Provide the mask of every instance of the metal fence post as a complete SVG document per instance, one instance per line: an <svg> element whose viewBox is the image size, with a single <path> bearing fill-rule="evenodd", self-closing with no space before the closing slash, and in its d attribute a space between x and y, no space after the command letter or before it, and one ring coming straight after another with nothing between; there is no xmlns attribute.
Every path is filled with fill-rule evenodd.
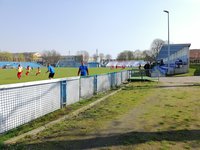
<svg viewBox="0 0 200 150"><path fill-rule="evenodd" d="M94 94L97 94L97 75L94 75Z"/></svg>
<svg viewBox="0 0 200 150"><path fill-rule="evenodd" d="M129 75L129 79L131 79L132 75L132 70L129 70L129 74L127 75Z"/></svg>
<svg viewBox="0 0 200 150"><path fill-rule="evenodd" d="M81 98L81 76L79 79L79 101Z"/></svg>
<svg viewBox="0 0 200 150"><path fill-rule="evenodd" d="M115 73L111 73L111 87L113 90L116 85L116 73L114 72Z"/></svg>
<svg viewBox="0 0 200 150"><path fill-rule="evenodd" d="M121 84L123 81L123 75L121 71Z"/></svg>
<svg viewBox="0 0 200 150"><path fill-rule="evenodd" d="M139 70L141 75L141 80L143 80L143 74L142 70Z"/></svg>
<svg viewBox="0 0 200 150"><path fill-rule="evenodd" d="M110 89L112 89L112 77L111 73L108 73L109 77Z"/></svg>
<svg viewBox="0 0 200 150"><path fill-rule="evenodd" d="M61 108L65 106L67 101L67 91L66 93L67 89L67 84L66 80L62 81L60 83L60 89L61 103Z"/></svg>

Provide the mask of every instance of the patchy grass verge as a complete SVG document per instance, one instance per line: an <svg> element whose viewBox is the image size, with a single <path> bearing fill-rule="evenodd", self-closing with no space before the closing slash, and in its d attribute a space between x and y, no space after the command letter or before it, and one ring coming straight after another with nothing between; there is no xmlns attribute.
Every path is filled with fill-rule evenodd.
<svg viewBox="0 0 200 150"><path fill-rule="evenodd" d="M167 88L158 86L158 84L153 82L134 82L126 86L118 93L108 98L104 101L92 108L84 112L73 118L68 119L48 128L34 136L28 136L13 145L6 145L5 149L114 149L112 150L121 149L137 149L135 150L146 149L174 150L181 149L200 149L200 129L199 131L200 123L200 99L199 86L188 86L172 88L167 87Z"/></svg>
<svg viewBox="0 0 200 150"><path fill-rule="evenodd" d="M43 126L48 123L55 120L60 118L65 115L69 114L80 108L89 104L90 104L98 99L99 99L107 95L114 91L112 90L110 90L110 91L98 94L93 96L92 98L88 99L82 100L74 104L70 105L67 106L61 109L55 111L51 113L37 119L25 124L18 127L5 133L1 135L0 136L0 149L3 145L3 142L11 138L22 134L37 128Z"/></svg>

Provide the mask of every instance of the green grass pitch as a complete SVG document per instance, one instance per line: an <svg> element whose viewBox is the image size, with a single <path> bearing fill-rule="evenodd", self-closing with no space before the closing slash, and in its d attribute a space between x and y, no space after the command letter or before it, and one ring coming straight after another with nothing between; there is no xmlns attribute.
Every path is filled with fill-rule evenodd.
<svg viewBox="0 0 200 150"><path fill-rule="evenodd" d="M21 79L18 79L17 76L17 69L0 69L0 85L5 84L20 83L25 82L36 81L43 80L47 80L48 78L49 73L46 73L47 69L48 68L41 68L41 75L40 73L37 77L36 74L37 70L38 69L34 68L27 77L25 74L27 69L23 68L23 73ZM77 76L78 68L55 68L55 74L54 78L61 78ZM117 72L123 70L121 69L100 68L89 68L89 74L92 75L108 73L113 72Z"/></svg>

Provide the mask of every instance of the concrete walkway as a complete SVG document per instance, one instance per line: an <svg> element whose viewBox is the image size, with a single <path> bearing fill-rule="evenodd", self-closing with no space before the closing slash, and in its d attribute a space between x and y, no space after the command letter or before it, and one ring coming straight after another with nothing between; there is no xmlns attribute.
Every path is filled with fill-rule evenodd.
<svg viewBox="0 0 200 150"><path fill-rule="evenodd" d="M186 77L163 77L159 78L159 81L163 83L170 83L185 84L191 84L200 83L200 76L190 76Z"/></svg>

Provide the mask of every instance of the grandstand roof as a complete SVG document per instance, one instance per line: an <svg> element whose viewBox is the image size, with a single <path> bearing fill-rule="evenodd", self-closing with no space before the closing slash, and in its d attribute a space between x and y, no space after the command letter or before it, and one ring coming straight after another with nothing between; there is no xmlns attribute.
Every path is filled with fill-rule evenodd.
<svg viewBox="0 0 200 150"><path fill-rule="evenodd" d="M185 47L190 47L191 44L189 43L185 44L170 44L170 55L175 53L184 48ZM167 58L168 56L168 44L164 44L161 48L159 53L157 57L157 59Z"/></svg>

